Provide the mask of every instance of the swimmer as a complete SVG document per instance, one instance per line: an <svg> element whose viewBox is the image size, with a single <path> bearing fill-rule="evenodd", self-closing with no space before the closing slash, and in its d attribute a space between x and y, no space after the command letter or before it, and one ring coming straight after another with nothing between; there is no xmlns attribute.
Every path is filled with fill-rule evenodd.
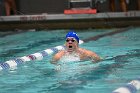
<svg viewBox="0 0 140 93"><path fill-rule="evenodd" d="M65 50L62 50L55 54L51 62L51 63L55 64L59 61L64 57L67 58L64 56L66 56L70 55L72 61L73 59L73 57L71 57L73 54L74 57L78 57L76 58L80 60L77 61L85 60L89 60L89 59L93 61L93 62L97 62L101 60L101 59L96 53L89 50L84 49L79 47L79 38L77 34L73 31L69 31L71 32L68 32L66 36L66 40L65 47L66 47Z"/></svg>

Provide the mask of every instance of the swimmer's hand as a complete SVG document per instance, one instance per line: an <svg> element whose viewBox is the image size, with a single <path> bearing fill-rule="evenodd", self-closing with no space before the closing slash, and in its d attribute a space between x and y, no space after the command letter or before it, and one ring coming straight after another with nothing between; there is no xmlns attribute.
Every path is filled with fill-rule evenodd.
<svg viewBox="0 0 140 93"><path fill-rule="evenodd" d="M100 57L95 60L96 59L92 59L93 62L98 62L103 61L111 57L107 56L104 56L106 57Z"/></svg>
<svg viewBox="0 0 140 93"><path fill-rule="evenodd" d="M103 60L105 59L101 57L98 57L94 58L96 57L93 58L92 56L91 60L93 63L97 63Z"/></svg>
<svg viewBox="0 0 140 93"><path fill-rule="evenodd" d="M51 60L50 63L53 64L57 64L57 61L53 60Z"/></svg>

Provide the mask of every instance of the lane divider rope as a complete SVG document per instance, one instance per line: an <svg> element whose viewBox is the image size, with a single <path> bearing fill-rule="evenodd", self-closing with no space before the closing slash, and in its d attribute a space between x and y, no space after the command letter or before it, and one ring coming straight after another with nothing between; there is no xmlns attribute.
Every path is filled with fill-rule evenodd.
<svg viewBox="0 0 140 93"><path fill-rule="evenodd" d="M53 54L58 52L58 51L66 49L65 48L65 46L63 45L61 46L57 46L49 49L43 50L43 51L32 54L26 56L20 57L6 61L7 62L1 62L0 65L0 71L6 69L14 68L17 67L17 66L29 61L37 60L41 60L45 57ZM80 39L79 44L85 43L81 40Z"/></svg>
<svg viewBox="0 0 140 93"><path fill-rule="evenodd" d="M137 93L137 92L140 88L140 77L131 81L125 85L119 88L115 89L112 93Z"/></svg>

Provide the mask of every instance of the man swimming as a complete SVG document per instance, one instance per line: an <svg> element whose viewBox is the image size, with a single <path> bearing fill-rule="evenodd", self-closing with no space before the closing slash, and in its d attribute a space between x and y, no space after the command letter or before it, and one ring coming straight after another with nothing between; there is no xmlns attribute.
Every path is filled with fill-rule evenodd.
<svg viewBox="0 0 140 93"><path fill-rule="evenodd" d="M56 54L54 56L51 62L51 63L55 64L56 63L62 59L66 58L65 59L69 56L70 58L71 56L71 60L76 59L75 61L87 60L88 59L92 60L93 62L97 62L101 60L101 58L95 53L89 50L84 49L79 47L79 38L77 34L73 31L69 31L71 32L68 32L66 36L66 39L65 48L66 46L65 50L60 51Z"/></svg>

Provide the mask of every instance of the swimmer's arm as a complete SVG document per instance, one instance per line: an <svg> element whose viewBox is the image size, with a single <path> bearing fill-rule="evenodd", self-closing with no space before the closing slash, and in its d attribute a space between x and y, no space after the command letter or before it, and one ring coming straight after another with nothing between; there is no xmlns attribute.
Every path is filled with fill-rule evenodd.
<svg viewBox="0 0 140 93"><path fill-rule="evenodd" d="M50 63L55 64L57 64L58 60L59 60L57 56L54 56L51 61Z"/></svg>
<svg viewBox="0 0 140 93"><path fill-rule="evenodd" d="M54 55L54 56L51 61L52 64L56 64L58 62L59 58L58 54Z"/></svg>
<svg viewBox="0 0 140 93"><path fill-rule="evenodd" d="M52 64L57 64L58 60L59 61L63 54L63 51L61 51L56 54L54 56L51 61Z"/></svg>
<svg viewBox="0 0 140 93"><path fill-rule="evenodd" d="M98 62L102 60L102 58L96 54L96 53L91 51L87 51L87 55L91 58L93 62Z"/></svg>
<svg viewBox="0 0 140 93"><path fill-rule="evenodd" d="M89 58L93 61L91 62L98 62L102 60L102 58L95 53L95 52L81 48L79 49L84 56Z"/></svg>

